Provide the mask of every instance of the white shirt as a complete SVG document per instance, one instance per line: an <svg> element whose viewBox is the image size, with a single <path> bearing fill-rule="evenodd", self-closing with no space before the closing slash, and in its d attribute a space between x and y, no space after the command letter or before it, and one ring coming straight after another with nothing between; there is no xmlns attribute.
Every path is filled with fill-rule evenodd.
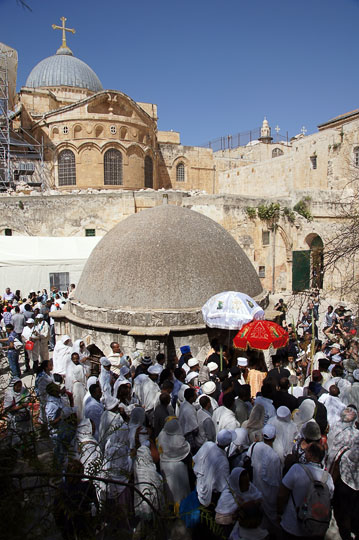
<svg viewBox="0 0 359 540"><path fill-rule="evenodd" d="M99 441L99 428L102 414L104 410L104 405L96 400L91 396L86 402L84 412L84 417L88 418L94 422L95 426L95 430L94 437Z"/></svg>

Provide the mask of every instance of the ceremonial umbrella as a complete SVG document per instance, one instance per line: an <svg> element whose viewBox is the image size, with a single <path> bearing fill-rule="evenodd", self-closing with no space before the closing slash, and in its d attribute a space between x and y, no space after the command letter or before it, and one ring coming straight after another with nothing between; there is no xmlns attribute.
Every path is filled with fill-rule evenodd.
<svg viewBox="0 0 359 540"><path fill-rule="evenodd" d="M243 293L234 291L224 291L213 296L206 302L202 308L202 313L204 321L209 328L215 328L231 330L240 330L243 325L255 319L263 319L265 315L264 310L249 296Z"/></svg>
<svg viewBox="0 0 359 540"><path fill-rule="evenodd" d="M248 348L260 350L265 350L272 346L273 348L277 349L285 346L288 342L289 338L288 333L284 328L272 321L264 320L256 320L244 325L235 337L233 341L235 347L244 350Z"/></svg>

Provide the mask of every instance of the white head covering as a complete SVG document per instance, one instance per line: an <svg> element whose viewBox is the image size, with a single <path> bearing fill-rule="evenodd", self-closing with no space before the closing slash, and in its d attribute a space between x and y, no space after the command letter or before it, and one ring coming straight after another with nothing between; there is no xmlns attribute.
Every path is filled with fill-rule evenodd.
<svg viewBox="0 0 359 540"><path fill-rule="evenodd" d="M359 381L359 369L355 369L353 372L353 376L356 381Z"/></svg>
<svg viewBox="0 0 359 540"><path fill-rule="evenodd" d="M217 442L220 446L225 447L229 446L232 442L236 436L236 435L235 431L226 429L225 429L218 431L217 438Z"/></svg>
<svg viewBox="0 0 359 540"><path fill-rule="evenodd" d="M315 402L311 399L305 399L300 405L298 409L293 416L293 420L297 425L299 430L302 425L312 419L316 408Z"/></svg>
<svg viewBox="0 0 359 540"><path fill-rule="evenodd" d="M209 395L215 392L216 388L216 386L215 382L211 381L209 381L204 384L201 388L204 394Z"/></svg>
<svg viewBox="0 0 359 540"><path fill-rule="evenodd" d="M89 390L90 386L92 386L92 385L97 383L98 382L98 378L95 376L90 376L87 381L86 388L87 386L87 390Z"/></svg>
<svg viewBox="0 0 359 540"><path fill-rule="evenodd" d="M228 481L228 487L226 487L222 493L215 509L215 511L221 514L230 514L237 511L239 505L252 501L258 501L263 498L261 492L256 488L252 482L250 482L249 487L247 491L241 491L239 482L241 474L246 471L243 467L235 467L231 472ZM259 536L253 528L255 535L249 537L246 534L245 538L263 538L263 536ZM241 535L241 539L245 537Z"/></svg>
<svg viewBox="0 0 359 540"><path fill-rule="evenodd" d="M177 462L181 461L190 453L190 444L185 440L177 417L166 417L164 426L158 437L158 445L161 462L170 462L168 461Z"/></svg>
<svg viewBox="0 0 359 540"><path fill-rule="evenodd" d="M291 412L289 408L285 406L279 406L277 410L277 417L282 421L284 421L289 422L291 418Z"/></svg>
<svg viewBox="0 0 359 540"><path fill-rule="evenodd" d="M248 362L247 358L243 357L238 357L237 360L237 366L240 367L244 367L248 366Z"/></svg>
<svg viewBox="0 0 359 540"><path fill-rule="evenodd" d="M199 365L199 360L198 362L197 358L192 358L188 360L187 364L190 368Z"/></svg>
<svg viewBox="0 0 359 540"><path fill-rule="evenodd" d="M191 381L197 377L198 377L198 373L196 372L189 372L185 380L186 383L190 383Z"/></svg>
<svg viewBox="0 0 359 540"><path fill-rule="evenodd" d="M111 362L108 358L104 357L101 357L100 360L101 365L105 367L111 366Z"/></svg>
<svg viewBox="0 0 359 540"><path fill-rule="evenodd" d="M109 395L111 394L106 394L105 397L105 406L107 410L111 410L117 406L119 402L119 401L116 397Z"/></svg>
<svg viewBox="0 0 359 540"><path fill-rule="evenodd" d="M163 367L159 364L154 364L149 367L147 371L150 374L154 374L158 375L163 371Z"/></svg>
<svg viewBox="0 0 359 540"><path fill-rule="evenodd" d="M263 438L269 440L271 440L275 438L276 434L276 429L274 425L270 424L267 423L263 428Z"/></svg>
<svg viewBox="0 0 359 540"><path fill-rule="evenodd" d="M210 372L212 372L218 369L218 367L217 363L213 362L209 362L207 366Z"/></svg>
<svg viewBox="0 0 359 540"><path fill-rule="evenodd" d="M26 324L30 324L35 322L33 318L29 318L26 320Z"/></svg>

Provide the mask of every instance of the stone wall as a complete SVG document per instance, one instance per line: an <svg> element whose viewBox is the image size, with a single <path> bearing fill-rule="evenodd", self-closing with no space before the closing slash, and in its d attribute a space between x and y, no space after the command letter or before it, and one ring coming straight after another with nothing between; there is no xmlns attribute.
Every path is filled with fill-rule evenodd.
<svg viewBox="0 0 359 540"><path fill-rule="evenodd" d="M308 250L311 238L316 235L320 236L325 244L335 230L337 203L336 195L320 191L313 193L312 211L314 219L309 222L297 214L294 224L284 217L280 218L275 238L267 223L257 218L249 219L246 209L271 202L268 198L258 198L235 195L213 195L167 190L120 191L116 190L90 193L78 191L51 195L0 196L0 234L4 234L4 229L12 229L13 234L29 236L85 236L85 229L95 229L96 236L102 236L120 221L132 214L157 205L166 204L184 206L207 216L223 226L235 239L244 250L258 272L262 266L266 275L261 280L264 289L273 291L273 283L276 291L292 290L292 251L297 250ZM292 207L295 201L290 198L279 199L281 207ZM262 234L269 231L269 243L264 243ZM327 277L328 287L333 285L333 274ZM230 261L218 261L218 264L230 264ZM310 192L304 191L297 194L303 196ZM272 202L279 202L276 197Z"/></svg>

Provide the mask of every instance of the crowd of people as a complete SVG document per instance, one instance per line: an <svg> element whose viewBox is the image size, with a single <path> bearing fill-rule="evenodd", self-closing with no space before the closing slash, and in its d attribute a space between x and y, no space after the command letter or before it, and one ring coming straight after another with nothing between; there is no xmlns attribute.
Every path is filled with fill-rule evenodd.
<svg viewBox="0 0 359 540"><path fill-rule="evenodd" d="M324 340L313 339L315 329L304 324L304 316L310 325L319 320L318 310L311 300L297 326L286 322L286 306L282 300L277 305L281 323L288 328L289 344L271 356L259 351L239 352L213 340L207 357L200 361L193 356L189 345L184 345L170 360L161 352L154 357L137 350L126 356L116 341L96 364L83 339L73 341L67 334L57 339L51 358L51 312L58 299L52 295L35 298L22 304L4 296L4 305L12 302L9 313L13 322L3 321L8 336L2 342L16 352L16 340L23 344L34 342L25 367L36 373L35 392L39 407L38 422L52 440L55 469L71 475L64 478L58 495L70 501L72 520L64 520L61 511L54 515L64 538L84 537L91 517L84 521L79 518L85 510L89 516L105 506L122 516L123 527L130 531L140 523L151 523L156 512L170 511L181 517L197 538L228 538L232 540L324 538L330 524L332 509L342 539L359 538L359 518L357 510L359 501L359 343L353 331L352 319L343 305L328 310L323 321ZM4 405L13 444L33 428L28 406L32 393L23 386L18 365L10 353L9 364L13 377L5 396ZM82 473L95 479L74 482L71 473ZM21 333L17 324L19 312L25 319Z"/></svg>

